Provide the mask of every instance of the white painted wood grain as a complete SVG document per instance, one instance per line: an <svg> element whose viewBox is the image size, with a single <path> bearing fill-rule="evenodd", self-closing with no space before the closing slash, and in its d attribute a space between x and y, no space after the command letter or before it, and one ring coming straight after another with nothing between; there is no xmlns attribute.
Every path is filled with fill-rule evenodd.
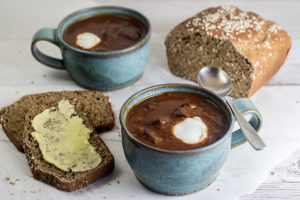
<svg viewBox="0 0 300 200"><path fill-rule="evenodd" d="M266 182L268 183L264 183L252 194L243 195L240 199L241 200L299 200L300 198L300 182Z"/></svg>
<svg viewBox="0 0 300 200"><path fill-rule="evenodd" d="M277 200L281 199L288 200L300 200L300 149L297 149L293 154L279 164L274 167L269 171L267 179L252 193L243 195L238 200L270 200L272 199Z"/></svg>

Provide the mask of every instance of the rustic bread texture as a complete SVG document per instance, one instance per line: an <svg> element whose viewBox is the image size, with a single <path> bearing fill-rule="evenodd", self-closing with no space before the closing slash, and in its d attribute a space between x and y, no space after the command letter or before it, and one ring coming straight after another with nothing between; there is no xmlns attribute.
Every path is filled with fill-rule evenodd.
<svg viewBox="0 0 300 200"><path fill-rule="evenodd" d="M209 66L215 66L221 68L231 76L233 82L234 88L231 95L235 97L250 97L276 73L284 62L291 46L291 42L290 38L286 32L273 22L265 20L253 12L245 12L233 6L221 6L214 8L209 8L186 20L174 28L167 36L165 42L168 60L168 65L171 72L176 75L196 82L197 74L202 67Z"/></svg>
<svg viewBox="0 0 300 200"><path fill-rule="evenodd" d="M25 117L24 134L24 146L25 154L30 166L30 168L34 178L41 181L53 186L58 189L71 192L84 187L94 182L100 178L109 174L113 170L114 166L114 158L108 148L105 144L101 139L98 133L94 131L91 133L89 141L91 145L95 147L97 152L102 157L102 161L96 168L92 169L82 172L71 172L73 171L66 172L57 168L53 165L49 163L44 160L38 144L34 139L31 134L34 130L31 123L33 118L37 115L42 112L46 109L53 107L57 107L57 103L52 104L35 106L30 109ZM92 130L94 130L91 124L89 123L81 105L73 101L72 104L75 105L75 109L78 116L82 118L85 126Z"/></svg>
<svg viewBox="0 0 300 200"><path fill-rule="evenodd" d="M97 91L63 91L61 92L50 92L37 94L33 94L24 96L20 99L12 104L8 106L3 108L0 112L1 116L1 123L5 132L7 136L12 142L19 151L23 152L23 136L25 117L26 114L31 107L38 105L46 104L58 101L63 98L71 98L78 99L82 103L83 107L83 112L85 112L90 122L97 132L109 130L113 128L115 123L114 117L108 97L104 96L101 92Z"/></svg>

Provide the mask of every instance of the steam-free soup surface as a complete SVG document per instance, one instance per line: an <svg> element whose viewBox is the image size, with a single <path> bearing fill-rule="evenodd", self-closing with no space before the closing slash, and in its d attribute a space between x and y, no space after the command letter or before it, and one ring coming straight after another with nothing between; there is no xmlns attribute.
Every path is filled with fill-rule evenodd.
<svg viewBox="0 0 300 200"><path fill-rule="evenodd" d="M79 34L86 32L92 33L98 36L102 41L96 46L87 50L92 51L98 51L102 52L113 51L123 49L132 46L145 37L147 30L144 24L132 17L126 15L120 14L105 14L103 15L96 16L79 21L76 22L67 27L63 34L63 40L69 44L77 48L81 48L76 45L76 39Z"/></svg>
<svg viewBox="0 0 300 200"><path fill-rule="evenodd" d="M203 147L213 143L220 139L227 132L229 125L225 113L215 104L213 102L202 96L197 94L184 92L168 92L144 100L133 107L128 113L126 119L126 126L130 133L139 140L144 143L158 148L170 150L188 150ZM188 144L177 138L173 135L172 130L173 126L187 118L191 118L193 117L200 117L206 125L208 129L208 134L205 140L196 144Z"/></svg>

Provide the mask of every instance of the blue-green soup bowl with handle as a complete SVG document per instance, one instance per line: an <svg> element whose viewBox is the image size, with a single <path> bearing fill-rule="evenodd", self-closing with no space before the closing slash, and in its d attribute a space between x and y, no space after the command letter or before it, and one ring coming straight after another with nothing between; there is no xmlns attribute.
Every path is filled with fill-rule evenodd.
<svg viewBox="0 0 300 200"><path fill-rule="evenodd" d="M32 40L31 49L33 56L41 63L53 68L67 70L69 75L78 83L83 86L88 88L105 91L121 88L133 83L141 77L148 61L150 49L151 26L149 20L142 14L134 10L126 8L114 6L102 6L83 9L70 14L61 21L56 29L50 28L43 28L36 32ZM91 17L106 14L120 14L129 16L134 18L141 22L146 27L147 31L146 36L132 46L120 50L105 52L95 52L77 48L66 43L63 39L64 32L68 26L81 20ZM47 41L59 47L62 55L62 59L54 58L43 53L38 49L37 44L40 41Z"/></svg>
<svg viewBox="0 0 300 200"><path fill-rule="evenodd" d="M181 195L194 192L204 188L213 182L216 178L218 173L224 164L229 154L230 149L244 142L245 138L240 129L236 131L232 132L235 119L230 109L223 98L208 90L195 86L183 84L164 84L150 87L136 93L127 100L123 105L120 112L119 118L121 126L122 136L122 142L124 153L129 164L138 180L145 186L153 191L164 194L171 195ZM176 151L161 149L146 144L135 138L126 127L126 117L131 108L140 102L150 97L167 92L178 92L176 91L198 94L208 99L217 105L224 113L228 119L229 127L225 135L215 142L207 146L196 149ZM251 114L250 124L259 132L262 122L262 118L259 112L250 100L246 98L239 98L232 101L242 114Z"/></svg>

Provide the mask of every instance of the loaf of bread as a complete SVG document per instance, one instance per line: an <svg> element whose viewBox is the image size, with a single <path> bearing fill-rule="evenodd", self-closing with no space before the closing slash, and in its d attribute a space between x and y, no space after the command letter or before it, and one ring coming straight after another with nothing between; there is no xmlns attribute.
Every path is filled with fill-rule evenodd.
<svg viewBox="0 0 300 200"><path fill-rule="evenodd" d="M23 135L25 119L25 116L29 109L37 105L47 104L61 100L63 98L72 98L77 99L84 105L83 110L87 115L90 122L97 132L109 130L113 128L115 123L113 113L110 102L108 97L104 96L102 92L96 91L85 90L87 91L71 91L51 92L35 94L26 95L21 98L17 101L10 105L3 108L0 112L1 117L0 121L5 132L7 136L19 151L23 152L24 139Z"/></svg>
<svg viewBox="0 0 300 200"><path fill-rule="evenodd" d="M209 8L184 21L174 28L167 36L165 42L169 68L172 73L176 75L196 82L197 74L202 67L209 66L214 66L222 69L229 74L233 82L234 88L231 94L234 97L250 97L272 77L279 69L284 62L291 46L291 40L287 33L274 22L265 20L253 12L245 12L234 6L222 6L214 8Z"/></svg>
<svg viewBox="0 0 300 200"><path fill-rule="evenodd" d="M99 165L93 169L90 169L86 171L77 172L69 171L64 171L45 161L42 153L39 147L39 143L36 141L32 135L32 132L34 132L34 128L32 126L32 121L36 115L40 114L40 113L49 108L57 107L57 102L52 104L35 106L30 109L24 118L25 122L24 127L24 148L26 157L29 163L32 174L34 178L40 181L44 182L57 188L57 189L71 192L84 187L94 182L100 178L109 174L114 168L114 157L105 144L101 139L98 133L94 131L90 134L89 143L94 147L96 151L102 159ZM77 115L82 119L85 126L91 130L94 130L93 126L88 122L87 114L83 111L82 105L78 101L74 102L74 101L69 103L73 104Z"/></svg>

